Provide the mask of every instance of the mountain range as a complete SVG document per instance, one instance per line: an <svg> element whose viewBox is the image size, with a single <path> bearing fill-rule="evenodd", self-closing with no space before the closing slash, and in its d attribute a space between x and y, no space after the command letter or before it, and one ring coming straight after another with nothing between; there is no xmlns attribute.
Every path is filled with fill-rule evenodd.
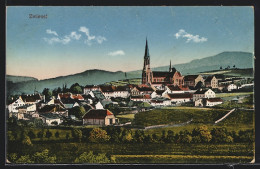
<svg viewBox="0 0 260 169"><path fill-rule="evenodd" d="M107 70L92 69L94 70L87 70L83 72L66 76L61 76L54 78L39 80L35 78L31 77L16 76L6 75L7 87L7 94L23 94L21 93L32 94L36 90L40 92L45 88L53 89L59 87L61 87L66 84L69 88L73 83L78 83L84 86L88 84L95 84L93 85L103 84L107 82L120 80L128 78L128 79L135 78L141 78L142 70L126 72L119 71L115 72L105 71ZM182 75L192 74L196 74L204 71L219 70L220 67L225 68L228 66L233 67L234 65L238 68L253 68L253 54L246 52L223 52L213 56L207 57L200 59L193 60L187 63L173 65L176 69L182 73ZM152 68L152 70L161 71L168 71L169 66L162 66L160 67ZM151 62L154 62L151 58Z"/></svg>

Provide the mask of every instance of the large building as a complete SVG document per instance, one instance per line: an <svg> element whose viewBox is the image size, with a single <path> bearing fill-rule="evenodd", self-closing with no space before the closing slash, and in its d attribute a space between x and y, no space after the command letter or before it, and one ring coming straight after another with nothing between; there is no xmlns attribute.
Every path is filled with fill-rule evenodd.
<svg viewBox="0 0 260 169"><path fill-rule="evenodd" d="M162 71L152 71L150 67L150 57L147 39L146 40L145 52L144 57L144 64L142 74L142 84L152 85L154 86L159 85L157 86L171 84L179 86L182 86L183 84L183 77L180 72L179 72L174 68L171 67L171 60L170 62L169 71L164 72Z"/></svg>

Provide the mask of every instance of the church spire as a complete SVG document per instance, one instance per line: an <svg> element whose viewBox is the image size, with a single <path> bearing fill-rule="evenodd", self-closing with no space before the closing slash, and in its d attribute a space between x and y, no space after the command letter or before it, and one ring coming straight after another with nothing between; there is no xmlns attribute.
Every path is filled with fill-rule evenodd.
<svg viewBox="0 0 260 169"><path fill-rule="evenodd" d="M150 58L149 51L147 37L146 40L145 53L144 58Z"/></svg>
<svg viewBox="0 0 260 169"><path fill-rule="evenodd" d="M171 59L170 61L169 72L173 71L172 70L171 65Z"/></svg>

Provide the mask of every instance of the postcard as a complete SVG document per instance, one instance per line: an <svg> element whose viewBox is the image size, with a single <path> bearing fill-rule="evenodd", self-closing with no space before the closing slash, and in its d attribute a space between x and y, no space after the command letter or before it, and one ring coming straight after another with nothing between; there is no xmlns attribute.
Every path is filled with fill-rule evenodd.
<svg viewBox="0 0 260 169"><path fill-rule="evenodd" d="M250 6L63 6L7 6L6 11L6 159L6 165L35 164L192 164L255 163L255 117L254 94L254 9Z"/></svg>

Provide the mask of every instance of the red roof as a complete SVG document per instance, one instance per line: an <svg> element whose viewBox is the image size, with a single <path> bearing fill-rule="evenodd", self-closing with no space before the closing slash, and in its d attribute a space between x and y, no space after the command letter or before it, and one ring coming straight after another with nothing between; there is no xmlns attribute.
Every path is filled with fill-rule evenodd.
<svg viewBox="0 0 260 169"><path fill-rule="evenodd" d="M153 77L164 77L165 78L169 76L169 72L153 71L152 74L153 72Z"/></svg>
<svg viewBox="0 0 260 169"><path fill-rule="evenodd" d="M181 91L181 89L177 86L171 85L166 86L172 91Z"/></svg>
<svg viewBox="0 0 260 169"><path fill-rule="evenodd" d="M147 94L145 95L133 96L130 98L135 99L151 99L151 95Z"/></svg>
<svg viewBox="0 0 260 169"><path fill-rule="evenodd" d="M75 94L77 95L72 95L72 97L73 99L84 100L84 99L81 94Z"/></svg>
<svg viewBox="0 0 260 169"><path fill-rule="evenodd" d="M192 98L193 96L193 94L189 93L180 93L176 94L168 94L168 96L172 99L177 99L188 98Z"/></svg>
<svg viewBox="0 0 260 169"><path fill-rule="evenodd" d="M114 114L110 111L106 109L90 109L83 117L83 119L103 119L107 116L113 115Z"/></svg>
<svg viewBox="0 0 260 169"><path fill-rule="evenodd" d="M212 102L223 102L221 98L211 98L207 99L207 101Z"/></svg>
<svg viewBox="0 0 260 169"><path fill-rule="evenodd" d="M195 79L200 75L188 75L184 77L184 81L195 81Z"/></svg>
<svg viewBox="0 0 260 169"><path fill-rule="evenodd" d="M71 97L71 93L60 93L58 94L60 98L60 99L65 98L70 98Z"/></svg>
<svg viewBox="0 0 260 169"><path fill-rule="evenodd" d="M180 89L184 91L186 91L190 90L188 86L179 86Z"/></svg>

